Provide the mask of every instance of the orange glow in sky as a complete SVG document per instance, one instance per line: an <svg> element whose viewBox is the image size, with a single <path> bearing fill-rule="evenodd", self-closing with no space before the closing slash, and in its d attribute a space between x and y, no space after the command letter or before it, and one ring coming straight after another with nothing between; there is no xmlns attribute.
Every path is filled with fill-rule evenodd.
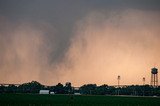
<svg viewBox="0 0 160 106"><path fill-rule="evenodd" d="M36 25L26 22L17 26L12 30L11 24L8 20L3 21L3 23L0 27L5 29L0 32L1 37L0 42L0 53L2 62L1 63L1 67L0 82L13 83L22 83L30 81L35 80L47 85L54 85L60 82L64 84L66 82L71 82L75 86L80 86L84 84L91 83L95 83L99 85L103 84L116 85L117 83L117 76L120 75L121 77L120 84L124 85L127 84L143 84L142 78L145 77L146 79L146 83L149 84L150 82L150 72L152 67L156 66L159 70L160 68L160 17L159 12L147 11L143 11L131 9L132 10L120 11L113 11L104 14L103 12L95 11L89 13L84 17L76 22L75 26L73 30L73 36L70 40L70 46L67 48L62 60L55 64L50 63L50 55L54 54L54 50L56 51L58 47L56 45L56 38L54 35L56 32L55 28L51 26L47 23L43 23L39 25ZM49 31L52 35L52 40L50 43L46 35L44 35ZM10 37L3 37L10 34ZM1 21L3 18L1 16Z"/></svg>

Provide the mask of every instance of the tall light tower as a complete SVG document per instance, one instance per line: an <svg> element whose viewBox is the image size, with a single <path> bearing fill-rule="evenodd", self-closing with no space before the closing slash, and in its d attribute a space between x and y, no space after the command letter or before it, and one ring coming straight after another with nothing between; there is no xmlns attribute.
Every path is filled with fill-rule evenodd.
<svg viewBox="0 0 160 106"><path fill-rule="evenodd" d="M120 79L121 79L119 75L118 76L117 78L118 82L118 89L120 84Z"/></svg>
<svg viewBox="0 0 160 106"><path fill-rule="evenodd" d="M154 67L154 68L151 69L151 84L153 87L157 87L158 85L158 69Z"/></svg>
<svg viewBox="0 0 160 106"><path fill-rule="evenodd" d="M142 81L143 79L143 85L145 85L145 77L143 77Z"/></svg>
<svg viewBox="0 0 160 106"><path fill-rule="evenodd" d="M142 81L143 79L143 97L145 94L145 86L144 88L145 84L145 77L143 77Z"/></svg>
<svg viewBox="0 0 160 106"><path fill-rule="evenodd" d="M119 74L117 78L118 82L118 88L117 95L119 95L120 89L120 78Z"/></svg>

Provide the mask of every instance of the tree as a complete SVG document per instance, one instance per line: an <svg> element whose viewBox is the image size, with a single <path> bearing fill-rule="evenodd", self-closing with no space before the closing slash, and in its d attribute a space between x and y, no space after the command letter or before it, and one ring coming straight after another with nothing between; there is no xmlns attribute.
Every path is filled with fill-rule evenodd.
<svg viewBox="0 0 160 106"><path fill-rule="evenodd" d="M104 95L109 93L109 89L107 84L106 86L104 83L104 85L98 86L95 93L99 95Z"/></svg>
<svg viewBox="0 0 160 106"><path fill-rule="evenodd" d="M73 90L70 82L68 82L65 84L65 88L63 89L65 89L65 93L68 94L72 94L73 92Z"/></svg>
<svg viewBox="0 0 160 106"><path fill-rule="evenodd" d="M64 94L65 92L63 85L64 84L58 83L55 87L55 93L58 94Z"/></svg>
<svg viewBox="0 0 160 106"><path fill-rule="evenodd" d="M17 91L17 86L13 85L9 85L7 88L7 93L16 93Z"/></svg>
<svg viewBox="0 0 160 106"><path fill-rule="evenodd" d="M96 91L95 91L97 87L97 85L95 84L86 84L88 85L84 85L80 87L80 92L83 94L96 94Z"/></svg>
<svg viewBox="0 0 160 106"><path fill-rule="evenodd" d="M33 82L25 83L23 84L18 87L19 91L23 93L37 93L40 91L38 90L44 89L44 86L40 84L40 83L36 81L31 81Z"/></svg>
<svg viewBox="0 0 160 106"><path fill-rule="evenodd" d="M5 93L6 87L2 85L0 87L0 93Z"/></svg>

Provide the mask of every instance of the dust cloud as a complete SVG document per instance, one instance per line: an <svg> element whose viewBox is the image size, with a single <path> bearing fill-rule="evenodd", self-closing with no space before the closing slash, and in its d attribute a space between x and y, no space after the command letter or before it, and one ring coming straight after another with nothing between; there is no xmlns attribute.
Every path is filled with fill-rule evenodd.
<svg viewBox="0 0 160 106"><path fill-rule="evenodd" d="M160 16L159 12L154 12L134 10L130 10L122 11L114 11L106 13L104 12L95 11L91 13L83 19L77 22L75 30L75 37L71 39L71 45L66 55L68 63L72 64L70 69L71 71L66 76L64 80L70 79L73 84L77 85L81 85L86 83L90 83L105 84L113 85L117 84L117 76L119 75L122 77L121 84L142 84L142 78L146 76L146 83L149 84L150 78L150 69L155 66L159 68L160 54L160 47L159 49L160 43L159 41L160 37L159 35L160 31Z"/></svg>
<svg viewBox="0 0 160 106"><path fill-rule="evenodd" d="M56 31L53 26L46 23L35 24L27 22L22 22L17 24L10 22L1 16L0 35L0 68L1 72L0 77L1 82L14 83L21 83L33 80L35 80L47 85L53 85L59 82L64 83L69 81L73 83L74 86L79 86L87 83L106 84L113 85L117 84L117 76L120 75L121 77L121 84L142 84L142 78L146 76L146 83L149 83L150 77L150 69L154 66L160 68L159 64L160 58L160 41L159 43L160 35L160 13L155 11L144 11L136 10L130 9L132 10L108 11L94 11L89 13L84 17L76 22L75 26L72 30L73 34L69 40L69 46L66 51L64 55L61 56L61 62L55 62L52 56L60 46L56 42L57 35L55 36Z"/></svg>
<svg viewBox="0 0 160 106"><path fill-rule="evenodd" d="M50 62L50 58L49 57L55 47L54 42L55 41L54 36L54 28L53 28L49 25L45 23L37 24L35 24L27 22L20 22L15 24L15 23L9 21L3 17L1 19L1 23L2 23L0 27L1 28L0 35L0 68L1 72L0 76L1 78L1 82L8 83L22 83L34 80L39 81L43 83L49 83L51 77L50 76L54 67ZM52 77L56 78L56 75L52 74Z"/></svg>

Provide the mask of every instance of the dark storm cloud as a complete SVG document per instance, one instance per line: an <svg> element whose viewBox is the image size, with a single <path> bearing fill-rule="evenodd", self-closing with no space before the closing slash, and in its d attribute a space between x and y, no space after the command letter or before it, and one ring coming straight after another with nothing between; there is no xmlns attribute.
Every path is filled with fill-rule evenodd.
<svg viewBox="0 0 160 106"><path fill-rule="evenodd" d="M128 16L129 12L122 12L131 9L131 13L137 15L136 12L140 10L141 11L145 11L145 16L152 16L152 14L146 15L148 10L150 14L155 11L158 17L160 13L160 0L0 0L0 49L0 59L0 63L3 68L4 73L7 74L7 72L5 73L6 68L5 63L8 63L10 67L10 73L12 69L22 70L21 67L27 74L27 70L33 70L28 68L26 64L29 60L28 58L23 58L23 53L19 50L26 48L26 53L24 56L32 56L31 62L33 65L37 65L37 67L32 69L38 70L32 75L37 75L37 72L40 76L44 76L43 69L54 72L57 64L62 64L62 67L65 64L64 59L66 54L74 44L72 38L78 35L75 34L77 30L75 30L78 22L78 25L82 20L82 24L84 24L87 16L92 19L92 15L94 20L88 20L94 23L97 22L94 26L102 24L96 24L101 22L101 23L105 22L107 17L113 21L112 18L115 18L115 22L112 23L119 23L120 17L126 16L132 18ZM12 64L7 62L10 62L10 57L12 61L16 60L16 63ZM20 62L24 59L25 61L21 66ZM21 35L22 42L18 40ZM133 21L133 23L128 22L126 23L132 24L137 21ZM46 59L44 62L40 62L45 58ZM24 23L29 23L25 27ZM82 27L84 26L88 27L88 25L82 25ZM18 44L23 45L20 48ZM29 53L33 50L36 50L32 53ZM13 55L10 55L10 52L13 52ZM48 64L44 67L43 64ZM152 19L153 23L156 22ZM30 41L30 39L31 38L34 40ZM27 46L28 42L31 43ZM70 61L66 60L69 64ZM115 14L115 17L111 16ZM152 22L148 23L152 25ZM46 53L43 53L45 49ZM154 13L154 18L156 17ZM134 15L131 16L134 18ZM146 21L150 20L150 18ZM29 36L26 34L30 34ZM35 36L35 34L39 34ZM20 69L16 69L19 67ZM134 12L132 11L137 10ZM30 74L27 75L30 76Z"/></svg>
<svg viewBox="0 0 160 106"><path fill-rule="evenodd" d="M0 3L0 15L7 17L8 19L14 21L12 22L27 21L40 23L41 21L46 22L51 24L55 27L56 31L56 40L58 47L57 45L56 52L58 52L54 55L52 55L52 57L51 61L58 60L59 60L59 57L63 57L63 55L68 48L70 44L70 38L73 36L72 31L74 25L76 21L80 19L84 16L91 11L98 10L109 11L107 10L113 9L111 10L118 9L116 10L121 9L121 10L131 8L136 9L149 10L153 11L154 10L159 11L160 7L160 1L158 0L75 0L25 0L1 0Z"/></svg>

